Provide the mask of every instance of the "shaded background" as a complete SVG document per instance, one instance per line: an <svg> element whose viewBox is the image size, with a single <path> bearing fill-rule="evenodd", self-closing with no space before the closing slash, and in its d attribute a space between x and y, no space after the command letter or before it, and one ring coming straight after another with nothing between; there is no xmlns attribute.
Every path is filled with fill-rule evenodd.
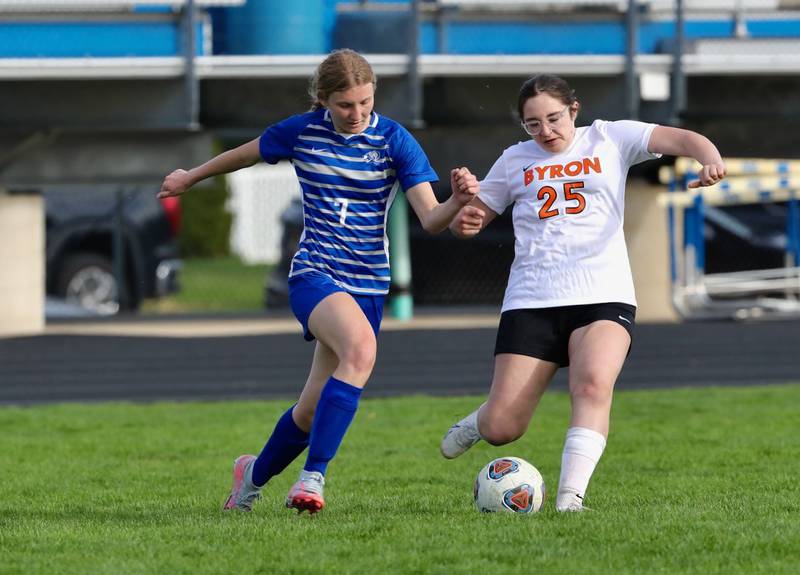
<svg viewBox="0 0 800 575"><path fill-rule="evenodd" d="M124 1L96 0L0 1L0 186L8 192L44 195L47 232L46 290L54 298L63 297L79 263L91 255L99 271L96 283L113 282L123 313L157 314L259 311L267 304L283 307L286 295L269 283L280 283L282 257L291 252L299 223L290 210L298 189L288 166L259 167L207 182L202 192L185 196L177 206L144 205L168 171L201 163L212 155L257 136L267 125L308 108L307 79L328 50L347 46L365 53L379 75L377 110L405 123L424 147L437 171L445 177L452 166L466 165L482 177L504 148L524 138L513 115L519 84L534 72L552 72L564 76L575 88L583 107L577 123L628 118L687 127L708 135L726 157L795 158L800 104L800 7L795 0L649 0L638 2L591 0L487 2L447 0L406 2L303 0L289 3L269 0ZM509 214L504 214L474 242L460 242L446 234L429 238L410 217L412 284L416 305L499 305L514 248ZM708 243L706 267L710 273L784 266L788 244L786 203L711 209L702 229ZM671 308L665 213L651 214L649 201L627 207L628 238L632 253L642 310L658 299L654 320L677 319ZM645 197L667 189L657 176L667 159L633 168L628 195ZM158 282L159 262L181 260L180 282ZM49 318L83 314L84 310L50 301ZM435 188L441 200L449 194L446 176Z"/></svg>

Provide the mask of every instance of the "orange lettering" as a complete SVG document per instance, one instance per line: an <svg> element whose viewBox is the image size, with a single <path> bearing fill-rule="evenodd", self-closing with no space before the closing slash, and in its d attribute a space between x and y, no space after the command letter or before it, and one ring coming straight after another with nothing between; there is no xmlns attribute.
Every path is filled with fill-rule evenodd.
<svg viewBox="0 0 800 575"><path fill-rule="evenodd" d="M578 161L574 161L567 164L564 168L565 173L569 176L575 176L581 173L584 169L583 164Z"/></svg>
<svg viewBox="0 0 800 575"><path fill-rule="evenodd" d="M563 177L563 166L561 165L553 165L548 167L550 167L551 174L550 177L553 178L558 178Z"/></svg>
<svg viewBox="0 0 800 575"><path fill-rule="evenodd" d="M536 172L539 180L542 180L546 178L546 173L548 168L547 166L543 167L539 167L537 166L533 168L537 171Z"/></svg>
<svg viewBox="0 0 800 575"><path fill-rule="evenodd" d="M591 161L588 157L583 159L583 165L584 173L588 174L590 169L597 173L602 173L602 170L599 158L595 156Z"/></svg>
<svg viewBox="0 0 800 575"><path fill-rule="evenodd" d="M524 172L524 185L526 186L533 182L534 178L533 171L532 169L529 169Z"/></svg>

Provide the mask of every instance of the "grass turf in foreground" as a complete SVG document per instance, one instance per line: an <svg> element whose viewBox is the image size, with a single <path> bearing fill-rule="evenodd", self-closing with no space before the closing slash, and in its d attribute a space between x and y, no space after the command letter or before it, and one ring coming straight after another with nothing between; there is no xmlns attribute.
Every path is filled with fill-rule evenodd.
<svg viewBox="0 0 800 575"><path fill-rule="evenodd" d="M327 509L316 517L298 516L282 507L284 494L298 473L303 457L270 484L251 514L220 512L229 487L231 462L238 453L258 451L287 402L191 403L66 405L0 409L0 573L470 573L516 569L545 573L796 573L800 544L800 447L798 442L800 386L618 393L615 401L612 436L586 498L592 513L559 515L552 509L569 403L566 394L547 393L526 437L502 449L480 444L456 461L446 461L438 455L438 441L448 425L478 404L480 398L409 398L365 401L328 475ZM474 509L470 495L475 474L491 458L512 454L528 459L542 471L550 491L544 510L536 516L484 515Z"/></svg>

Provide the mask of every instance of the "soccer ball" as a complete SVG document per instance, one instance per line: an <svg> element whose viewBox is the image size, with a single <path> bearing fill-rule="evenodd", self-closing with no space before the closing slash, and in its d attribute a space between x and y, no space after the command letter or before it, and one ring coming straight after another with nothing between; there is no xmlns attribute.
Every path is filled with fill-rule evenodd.
<svg viewBox="0 0 800 575"><path fill-rule="evenodd" d="M545 500L545 484L541 474L532 464L518 457L501 457L490 462L479 472L474 485L474 500L479 512L508 512L524 514L539 512Z"/></svg>

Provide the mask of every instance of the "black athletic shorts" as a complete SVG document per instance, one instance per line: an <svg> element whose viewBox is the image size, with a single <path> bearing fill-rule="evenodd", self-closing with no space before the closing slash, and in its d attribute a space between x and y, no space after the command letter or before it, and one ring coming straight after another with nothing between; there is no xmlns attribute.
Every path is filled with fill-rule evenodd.
<svg viewBox="0 0 800 575"><path fill-rule="evenodd" d="M496 341L495 354L510 353L534 357L563 366L569 366L568 345L572 332L597 320L609 320L617 323L626 329L633 339L636 309L631 305L617 302L533 309L514 309L502 313Z"/></svg>

